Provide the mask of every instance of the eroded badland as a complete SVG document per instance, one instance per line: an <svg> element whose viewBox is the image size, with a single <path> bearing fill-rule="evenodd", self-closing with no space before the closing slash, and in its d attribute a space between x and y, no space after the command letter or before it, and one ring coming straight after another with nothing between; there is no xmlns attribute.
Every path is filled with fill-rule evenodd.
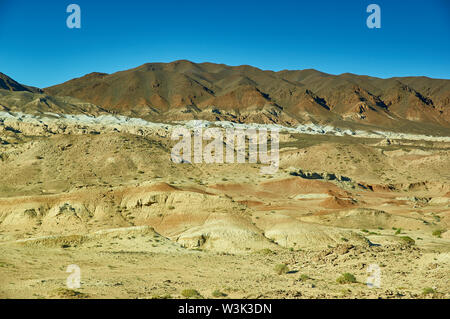
<svg viewBox="0 0 450 319"><path fill-rule="evenodd" d="M67 265L77 264L82 272L82 283L77 296L93 297L146 298L161 296L181 297L181 291L190 288L198 290L203 297L211 297L215 289L235 298L328 297L421 297L424 288L433 288L435 296L449 298L449 204L450 200L449 173L449 143L340 137L281 133L280 138L280 168L275 175L260 175L259 164L176 164L170 161L170 151L174 142L159 132L142 136L128 133L74 132L70 134L26 135L10 130L2 130L2 178L0 207L1 229L1 297L63 297L71 292L65 290ZM369 264L378 264L381 270L381 288L369 289L366 285ZM335 281L343 273L355 274L358 283L340 284ZM279 264L286 264L290 272L280 275L274 269Z"/></svg>
<svg viewBox="0 0 450 319"><path fill-rule="evenodd" d="M113 116L109 118L93 117L104 113L88 103L77 104L68 98L54 99L48 112L56 113L56 103L70 103L78 108L66 110L66 114L89 113L91 117L74 117L45 113L26 117L14 112L37 113L28 111L43 101L27 100L27 107L12 111L14 93L8 93L8 107L4 99L0 127L0 298L379 298L450 298L450 142L444 133L436 138L394 134L389 138L359 132L353 135L322 132L280 131L279 167L275 174L260 174L261 163L178 163L171 162L171 150L176 142L170 138L173 125L151 124ZM77 265L81 271L80 288L67 289L68 265ZM378 270L379 287L371 288L365 283L371 279Z"/></svg>

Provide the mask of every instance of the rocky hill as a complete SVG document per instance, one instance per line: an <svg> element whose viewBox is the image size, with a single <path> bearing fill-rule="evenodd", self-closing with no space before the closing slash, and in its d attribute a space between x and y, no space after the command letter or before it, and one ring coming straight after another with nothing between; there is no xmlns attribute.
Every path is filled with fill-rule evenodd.
<svg viewBox="0 0 450 319"><path fill-rule="evenodd" d="M412 77L384 79L350 74L332 75L313 70L286 70L277 72L261 70L250 66L231 66L209 63L194 63L183 60L169 63L148 63L136 68L112 74L94 73L45 89L46 93L52 95L71 96L100 106L110 111L125 115L132 115L154 120L159 119L179 120L200 118L210 120L230 120L238 122L251 122L293 124L309 121L320 123L355 123L390 128L399 128L412 129L426 125L450 127L450 80L442 80L423 77Z"/></svg>

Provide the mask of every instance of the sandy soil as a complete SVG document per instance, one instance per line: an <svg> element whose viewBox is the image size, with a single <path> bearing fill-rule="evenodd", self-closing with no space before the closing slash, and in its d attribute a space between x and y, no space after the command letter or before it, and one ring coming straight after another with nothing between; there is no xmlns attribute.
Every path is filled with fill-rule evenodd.
<svg viewBox="0 0 450 319"><path fill-rule="evenodd" d="M450 235L447 230L450 222L450 143L438 140L382 139L359 137L284 133L280 139L280 168L275 175L260 175L260 164L176 164L170 161L171 141L160 127L143 131L132 127L124 132L112 128L92 130L78 124L52 131L39 124L22 123L16 129L0 122L0 169L2 176L0 187L0 298L182 298L184 289L195 289L204 297L238 298L450 298ZM67 267L74 264L81 268L81 287L74 290L66 287ZM380 288L369 288L366 284L372 263L380 270ZM344 273L354 274L355 282L339 283L338 278ZM285 271L278 272L275 268L281 264L286 265Z"/></svg>

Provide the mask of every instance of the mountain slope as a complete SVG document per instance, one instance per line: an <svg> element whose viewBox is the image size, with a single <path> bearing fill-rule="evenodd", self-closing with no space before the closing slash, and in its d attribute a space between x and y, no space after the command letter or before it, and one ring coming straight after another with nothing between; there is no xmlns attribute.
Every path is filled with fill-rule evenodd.
<svg viewBox="0 0 450 319"><path fill-rule="evenodd" d="M10 91L30 91L27 87L22 85L6 75L0 72L0 89L2 89Z"/></svg>
<svg viewBox="0 0 450 319"><path fill-rule="evenodd" d="M411 125L414 127L421 123L443 127L450 127L450 80L441 80L417 77L382 79L351 74L331 75L314 70L282 71L277 72L265 71L249 66L231 66L209 63L194 63L182 60L169 63L148 63L136 68L111 74L94 73L45 89L47 93L53 95L72 96L101 106L113 112L128 115L132 115L154 120L164 119L175 120L198 118L222 120L231 119L247 122L257 114L262 122L290 123L309 121L324 123L346 122L392 128Z"/></svg>
<svg viewBox="0 0 450 319"><path fill-rule="evenodd" d="M20 84L5 74L4 74L0 72L0 89L2 89L10 91L24 91L37 93L41 91L40 89Z"/></svg>

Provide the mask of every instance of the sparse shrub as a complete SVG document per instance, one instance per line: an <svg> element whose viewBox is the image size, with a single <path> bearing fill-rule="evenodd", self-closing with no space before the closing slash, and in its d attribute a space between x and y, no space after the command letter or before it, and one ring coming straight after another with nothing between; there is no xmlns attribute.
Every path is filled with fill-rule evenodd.
<svg viewBox="0 0 450 319"><path fill-rule="evenodd" d="M300 274L299 281L306 281L310 279L311 279L308 275L304 274L302 274L301 276Z"/></svg>
<svg viewBox="0 0 450 319"><path fill-rule="evenodd" d="M289 272L289 269L287 265L285 264L277 264L274 269L275 269L275 272L279 275L285 274Z"/></svg>
<svg viewBox="0 0 450 319"><path fill-rule="evenodd" d="M345 242L348 242L348 239L343 237L340 239Z"/></svg>
<svg viewBox="0 0 450 319"><path fill-rule="evenodd" d="M436 237L441 238L441 236L444 231L442 230L436 230L432 232L432 235Z"/></svg>
<svg viewBox="0 0 450 319"><path fill-rule="evenodd" d="M188 298L193 298L195 299L202 298L201 294L196 290L194 289L186 289L181 292L181 294L182 296Z"/></svg>
<svg viewBox="0 0 450 319"><path fill-rule="evenodd" d="M414 239L410 238L412 237L406 236L402 236L400 237L406 244L410 245L414 245L415 243Z"/></svg>
<svg viewBox="0 0 450 319"><path fill-rule="evenodd" d="M173 210L176 208L173 206L169 206L168 208L169 210Z"/></svg>
<svg viewBox="0 0 450 319"><path fill-rule="evenodd" d="M436 293L435 289L434 289L430 287L426 287L425 289L424 287L422 294L423 292L423 295L433 294Z"/></svg>
<svg viewBox="0 0 450 319"><path fill-rule="evenodd" d="M366 229L362 229L361 231L367 233L368 233L370 232Z"/></svg>
<svg viewBox="0 0 450 319"><path fill-rule="evenodd" d="M228 295L224 293L217 289L213 291L212 296L216 298L226 297Z"/></svg>
<svg viewBox="0 0 450 319"><path fill-rule="evenodd" d="M344 273L338 278L337 278L336 282L340 284L355 283L356 283L356 279L354 275L350 273Z"/></svg>
<svg viewBox="0 0 450 319"><path fill-rule="evenodd" d="M262 249L258 251L260 254L267 255L272 255L276 254L275 252L268 248L263 248L265 249Z"/></svg>
<svg viewBox="0 0 450 319"><path fill-rule="evenodd" d="M402 230L400 229L402 228L397 228L399 229L396 229L395 235L396 235L400 234Z"/></svg>

